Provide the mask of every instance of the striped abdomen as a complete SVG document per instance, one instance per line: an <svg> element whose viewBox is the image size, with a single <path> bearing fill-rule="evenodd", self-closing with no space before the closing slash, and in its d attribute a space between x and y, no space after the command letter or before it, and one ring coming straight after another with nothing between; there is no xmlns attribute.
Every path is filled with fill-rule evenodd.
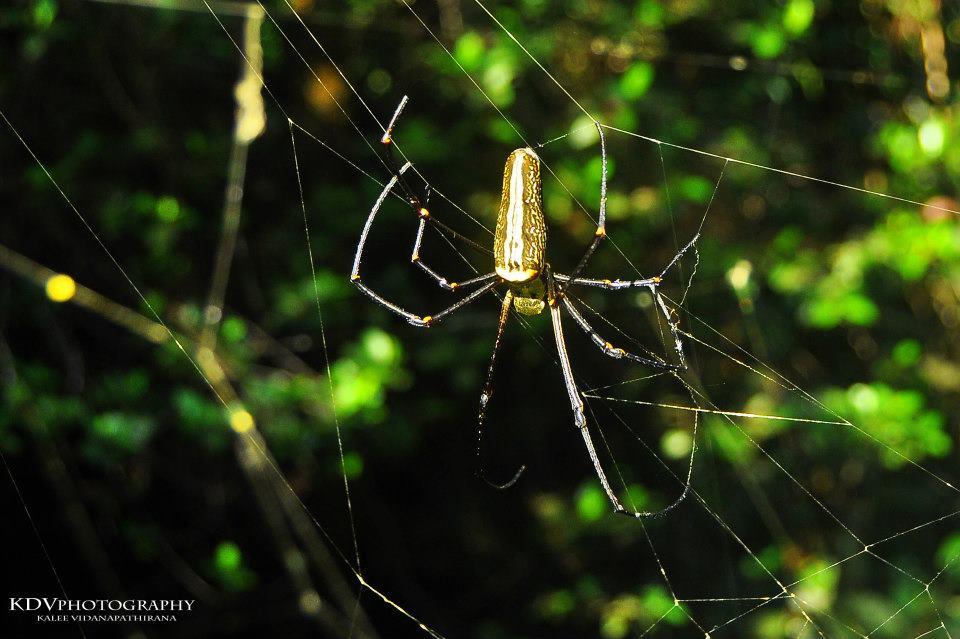
<svg viewBox="0 0 960 639"><path fill-rule="evenodd" d="M505 281L516 283L528 282L536 278L543 270L546 239L546 233L542 205L540 162L538 156L530 148L522 148L514 151L509 155L505 166L502 195L498 216L494 242L495 271Z"/></svg>

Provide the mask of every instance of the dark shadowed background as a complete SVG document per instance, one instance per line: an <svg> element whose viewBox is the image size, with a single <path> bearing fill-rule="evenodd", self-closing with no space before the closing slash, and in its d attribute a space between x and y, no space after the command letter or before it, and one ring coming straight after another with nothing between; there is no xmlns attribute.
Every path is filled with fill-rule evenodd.
<svg viewBox="0 0 960 639"><path fill-rule="evenodd" d="M445 637L527 637L960 637L960 540L956 442L960 411L960 236L955 195L960 158L956 73L960 12L939 0L785 1L618 0L370 0L240 3L14 0L0 12L0 185L0 348L4 636L209 637L247 636L426 637L401 609ZM600 149L590 115L609 126L609 237L586 271L592 277L633 279L658 273L703 224L703 236L662 288L679 312L691 388L639 365L605 358L567 316L565 328L577 377L586 399L599 451L616 490L637 509L661 509L682 493L690 448L696 442L691 496L663 517L640 521L614 516L573 423L546 314L507 326L479 459L492 480L505 481L521 463L528 469L511 490L495 491L477 478L476 415L500 305L491 295L424 332L363 297L348 281L356 242L388 171L378 157L382 128L404 94L411 99L394 134L398 145L432 185L431 215L485 247L491 243L504 159L514 147L542 143L550 263L570 271L593 234L601 174ZM408 262L418 222L400 201L390 200L369 239L363 277L380 293L422 315L456 300ZM8 609L6 597L65 595L74 598L195 598L194 610L166 623L48 623ZM647 294L577 289L588 319L614 344L675 358ZM431 229L420 252L431 266L457 280L491 270L491 257ZM344 500L344 476L349 481L353 526Z"/></svg>

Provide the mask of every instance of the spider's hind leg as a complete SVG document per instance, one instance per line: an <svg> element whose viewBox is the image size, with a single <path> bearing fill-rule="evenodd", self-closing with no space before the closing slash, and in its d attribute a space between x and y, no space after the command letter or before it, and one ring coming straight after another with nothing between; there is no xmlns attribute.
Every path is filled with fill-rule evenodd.
<svg viewBox="0 0 960 639"><path fill-rule="evenodd" d="M558 299L554 276L548 272L548 300L556 343L564 381L574 417L574 423L580 431L597 476L616 513L639 519L664 515L678 506L684 501L690 492L694 457L696 450L696 443L692 448L685 485L681 495L666 507L656 511L636 511L625 508L614 493L600 461L585 417L583 398L576 385L563 332L560 305L560 299L577 321L588 333L595 334L577 310L563 295ZM679 378L679 371L687 369L685 360L678 366L673 368L661 361L650 364L670 371ZM606 348L604 352L616 358L625 356L625 351L619 351L619 355L609 353ZM645 358L633 356L637 360L646 362ZM696 420L694 426L694 441L696 436Z"/></svg>
<svg viewBox="0 0 960 639"><path fill-rule="evenodd" d="M570 300L567 294L562 299L563 304L581 329L588 334L592 342L606 355L615 359L626 359L638 362L655 369L666 371L679 371L686 370L687 366L679 342L675 345L679 350L680 363L673 364L635 354L614 346L598 333L583 316Z"/></svg>
<svg viewBox="0 0 960 639"><path fill-rule="evenodd" d="M675 371L685 371L688 367L684 353L679 325L675 315L675 309L667 305L659 291L663 277L659 276L637 280L574 278L556 273L555 278L569 286L575 284L610 290L624 290L636 288L647 288L654 299L656 308L667 324L673 342L672 346L678 358L678 364L668 364L634 356L619 349L614 349L604 340L599 335L569 302L567 307L580 327L591 336L592 341L596 344L608 355L617 358L624 357L658 368ZM695 243L696 237L681 250L680 256ZM678 256L664 269L663 274L678 262ZM562 298L567 302L567 294Z"/></svg>
<svg viewBox="0 0 960 639"><path fill-rule="evenodd" d="M549 282L549 289L548 301L557 349L565 386L574 416L574 423L582 435L587 451L604 491L616 512L621 513L627 512L612 489L598 457L586 420L583 400L575 382L563 333L562 323L559 306L554 285L551 278Z"/></svg>

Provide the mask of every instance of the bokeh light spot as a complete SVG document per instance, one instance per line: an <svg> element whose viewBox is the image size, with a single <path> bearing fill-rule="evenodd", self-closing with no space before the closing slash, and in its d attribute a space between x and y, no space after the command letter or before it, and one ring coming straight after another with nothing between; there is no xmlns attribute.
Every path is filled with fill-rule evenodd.
<svg viewBox="0 0 960 639"><path fill-rule="evenodd" d="M255 427L255 422L253 417L247 410L240 408L231 411L229 419L230 425L233 430L238 433L247 433Z"/></svg>
<svg viewBox="0 0 960 639"><path fill-rule="evenodd" d="M76 284L71 276L63 274L57 274L48 279L45 286L46 295L52 301L60 303L68 301L73 298L76 292Z"/></svg>

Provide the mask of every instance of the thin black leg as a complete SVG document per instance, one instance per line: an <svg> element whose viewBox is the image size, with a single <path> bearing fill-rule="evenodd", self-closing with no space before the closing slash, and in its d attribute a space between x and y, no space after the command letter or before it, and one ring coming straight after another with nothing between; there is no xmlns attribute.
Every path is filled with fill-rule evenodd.
<svg viewBox="0 0 960 639"><path fill-rule="evenodd" d="M698 231L678 253L674 257L660 273L657 279L662 279L670 269L674 266L681 260L688 250L694 247L700 238L700 231Z"/></svg>
<svg viewBox="0 0 960 639"><path fill-rule="evenodd" d="M635 280L578 278L572 280L569 276L557 273L554 276L556 280L565 284L565 288L568 289L573 285L580 285L611 290L621 290L631 288L637 288L646 287L659 284L661 280L659 277Z"/></svg>
<svg viewBox="0 0 960 639"><path fill-rule="evenodd" d="M416 195L406 180L405 171L399 168L393 152L393 133L400 116L409 100L408 96L403 96L394 113L381 139L381 143L385 149L384 160L387 167L393 174L398 176L397 185L408 205L419 219L419 225L411 257L411 261L432 278L443 288L452 291L463 285L484 280L478 278L458 283L441 275L421 260L420 252L424 231L428 222L455 239L462 241L472 248L491 255L491 250L481 246L433 218L429 210L431 188L429 184L425 183L422 195Z"/></svg>
<svg viewBox="0 0 960 639"><path fill-rule="evenodd" d="M583 401L575 382L563 332L561 315L552 275L548 270L548 299L555 338L565 385L573 412L575 424L580 431L592 463L603 488L616 513L636 518L658 517L670 511L682 503L691 490L691 483L694 457L696 450L697 421L694 422L694 443L692 448L684 490L676 500L663 509L654 512L644 511L634 511L624 508L612 489L598 457L593 440L588 428ZM578 322L583 319L573 306L567 302L566 298L562 298L567 308ZM672 371L674 375L679 377L676 371ZM584 321L583 326L590 326Z"/></svg>
<svg viewBox="0 0 960 639"><path fill-rule="evenodd" d="M483 465L481 449L483 425L487 407L493 393L493 377L496 358L508 318L513 298L512 292L508 290L504 297L501 310L496 337L487 372L484 388L481 394L478 415L477 442L476 451L476 474L487 484L498 489L506 489L512 486L519 478L525 469L525 465L521 465L512 478L505 483L496 483L489 480L486 476Z"/></svg>
<svg viewBox="0 0 960 639"><path fill-rule="evenodd" d="M548 300L555 339L565 386L573 413L575 426L579 429L598 478L609 500L617 513L626 512L613 490L599 460L586 420L583 401L575 382L563 333L562 323L556 288L551 277L548 276Z"/></svg>
<svg viewBox="0 0 960 639"><path fill-rule="evenodd" d="M659 292L659 287L665 273L677 263L682 256L698 239L699 233L674 258L661 273L661 275L650 278L634 280L620 280L576 278L560 274L552 275L556 280L567 283L567 287L574 284L594 287L609 290L622 290L634 288L645 288L649 290L654 300L658 310L666 322L670 331L673 342L673 347L678 357L679 364L675 370L685 370L687 365L680 336L678 321L674 309L668 306ZM575 310L571 312L576 319L578 315ZM579 324L583 327L585 323L578 320Z"/></svg>
<svg viewBox="0 0 960 639"><path fill-rule="evenodd" d="M577 277L575 274L567 275L556 273L553 278L564 284L564 290L572 285L581 285L602 288L608 290L620 290L629 288L648 287L659 285L669 270L675 266L690 248L694 247L700 236L699 231L671 260L659 275L649 278L633 280L622 280L598 279Z"/></svg>
<svg viewBox="0 0 960 639"><path fill-rule="evenodd" d="M638 355L614 346L604 338L594 329L570 300L568 295L561 299L567 310L582 330L588 334L594 344L606 355L615 359L626 359L635 361L658 370L669 371L681 371L687 368L685 362L678 364L673 364Z"/></svg>
<svg viewBox="0 0 960 639"><path fill-rule="evenodd" d="M351 277L351 281L365 294L373 300L388 309L406 319L410 324L420 327L427 327L438 322L445 317L480 297L499 283L499 279L491 278L489 283L473 292L449 307L432 315L421 316L410 312L384 298L365 285L361 279L360 270L365 244L377 214L383 203L397 183L400 177L410 166L409 162L402 166L396 175L392 176L377 199L369 215L363 228L356 252Z"/></svg>
<svg viewBox="0 0 960 639"><path fill-rule="evenodd" d="M446 290L453 291L479 283L495 277L494 273L472 278L461 282L450 281L421 260L420 251L422 245L423 237L428 219L421 216L416 237L411 255L411 261L429 276L436 281L438 285Z"/></svg>
<svg viewBox="0 0 960 639"><path fill-rule="evenodd" d="M580 261L571 273L569 279L574 280L583 272L590 258L606 235L605 225L607 190L607 158L604 132L599 122L594 122L599 133L601 145L601 189L597 228L594 237ZM567 285L559 286L558 294L561 296Z"/></svg>
<svg viewBox="0 0 960 639"><path fill-rule="evenodd" d="M659 292L658 286L651 286L650 290L667 324L673 340L673 346L679 360L680 370L686 370L688 367L683 350L683 343L680 336L678 320L674 309L667 306Z"/></svg>

